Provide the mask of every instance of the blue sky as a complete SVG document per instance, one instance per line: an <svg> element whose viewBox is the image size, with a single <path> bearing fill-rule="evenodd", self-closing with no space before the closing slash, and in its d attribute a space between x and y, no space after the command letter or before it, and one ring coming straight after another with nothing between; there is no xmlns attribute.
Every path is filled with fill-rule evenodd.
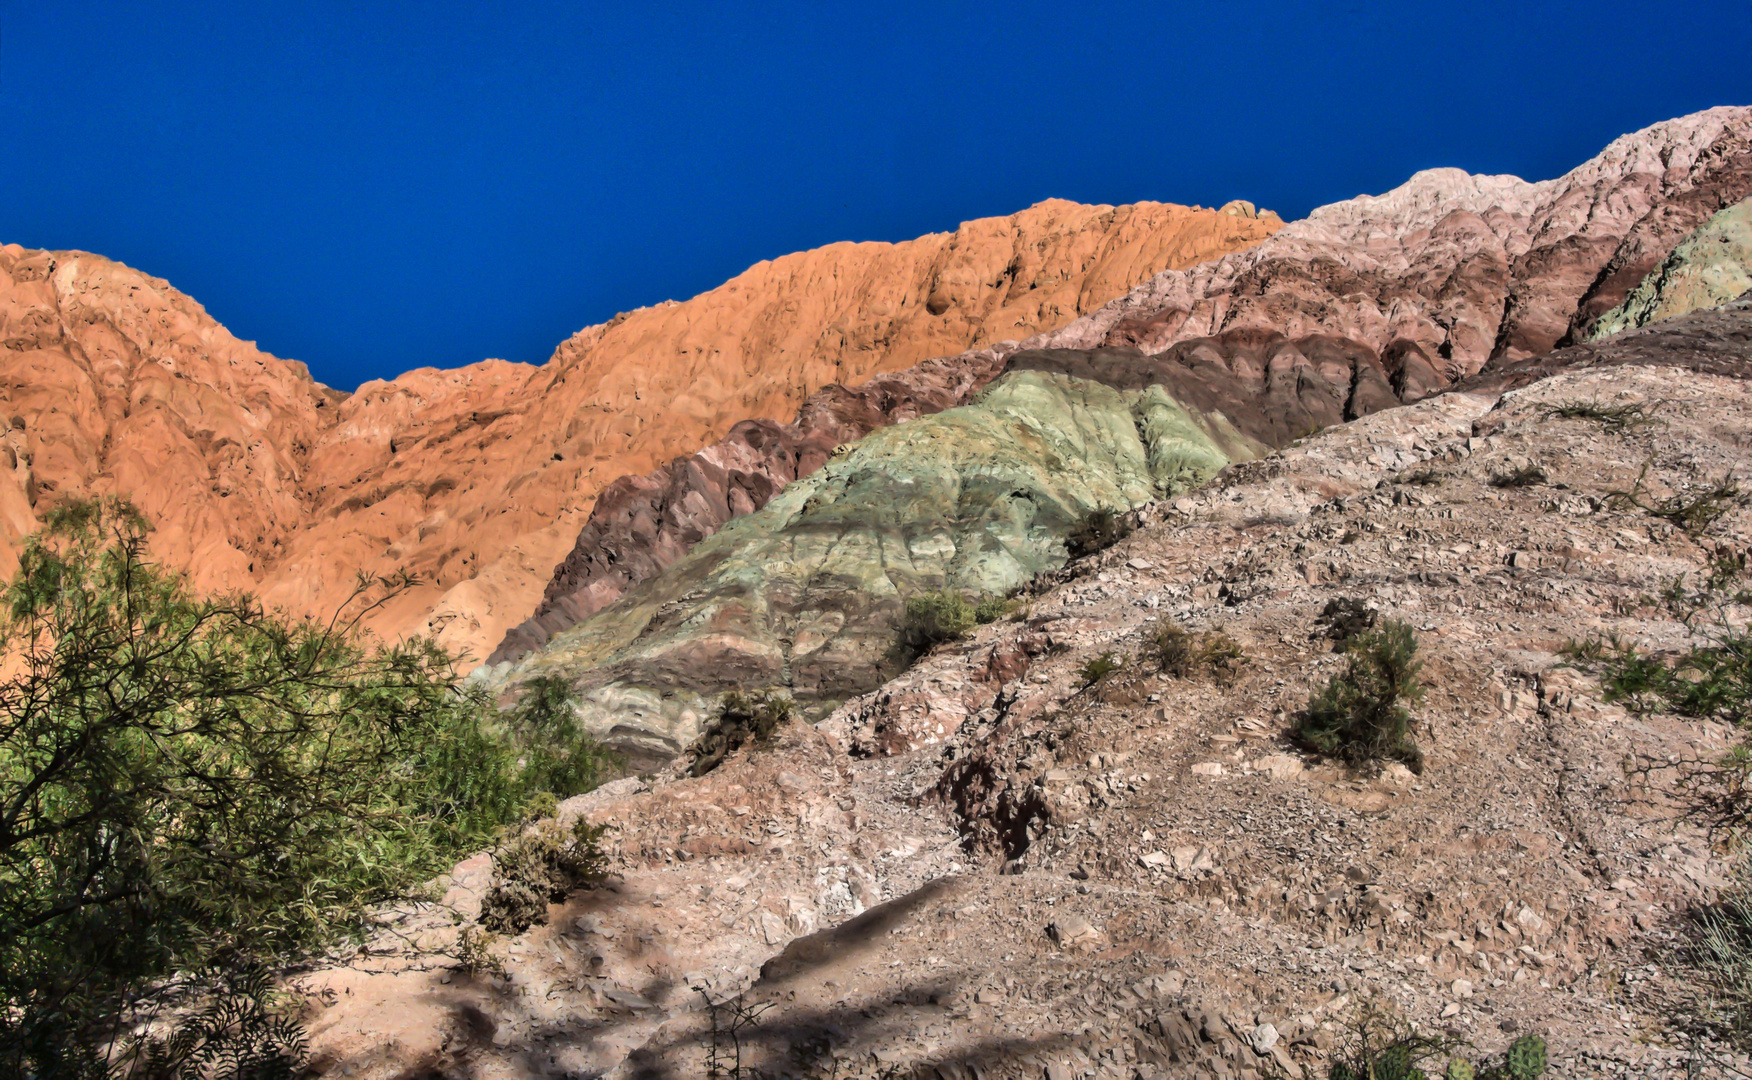
<svg viewBox="0 0 1752 1080"><path fill-rule="evenodd" d="M764 4L120 3L9 4L0 14L0 108L11 153L0 175L0 242L96 251L171 280L232 329L341 388L422 365L454 366L490 356L541 363L570 332L628 308L704 291L761 259L838 240L899 240L1057 197L1111 204L1146 199L1213 205L1244 197L1293 218L1322 203L1392 187L1418 168L1446 165L1540 179L1567 171L1620 133L1715 104L1752 104L1752 9L1745 3L1440 4L990 3Z"/></svg>

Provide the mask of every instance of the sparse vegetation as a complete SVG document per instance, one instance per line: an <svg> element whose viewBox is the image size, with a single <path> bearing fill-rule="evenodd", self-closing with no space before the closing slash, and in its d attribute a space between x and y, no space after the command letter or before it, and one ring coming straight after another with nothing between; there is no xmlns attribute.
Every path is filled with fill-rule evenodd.
<svg viewBox="0 0 1752 1080"><path fill-rule="evenodd" d="M27 543L1 613L11 674L0 686L0 1075L85 1078L144 1075L147 1064L225 1054L265 1076L294 1068L297 1045L274 1035L272 1003L251 972L278 958L359 930L370 907L403 896L527 811L533 792L514 747L483 719L492 708L482 695L457 691L450 659L430 641L374 644L358 629L364 617L413 583L407 579L362 581L353 601L332 622L286 621L246 595L194 598L179 578L147 561L148 523L125 501L65 503ZM168 1003L183 1022L166 1045L132 1034L134 1017Z"/></svg>
<svg viewBox="0 0 1752 1080"><path fill-rule="evenodd" d="M1423 697L1415 633L1407 623L1387 619L1378 629L1365 630L1345 643L1348 662L1311 700L1297 734L1313 749L1355 763L1380 760L1396 760L1421 773L1424 755L1411 738L1411 708Z"/></svg>
<svg viewBox="0 0 1752 1080"><path fill-rule="evenodd" d="M900 650L909 662L939 645L965 637L978 625L977 610L958 590L945 589L908 597L900 635Z"/></svg>
<svg viewBox="0 0 1752 1080"><path fill-rule="evenodd" d="M1693 537L1700 535L1731 510L1746 503L1750 495L1740 489L1733 475L1729 473L1697 490L1677 493L1665 499L1649 499L1645 489L1647 475L1653 463L1652 458L1645 462L1631 489L1610 491L1605 498L1606 506L1617 509L1637 508L1654 517L1667 521Z"/></svg>
<svg viewBox="0 0 1752 1080"><path fill-rule="evenodd" d="M515 936L547 920L547 904L562 901L577 889L599 880L607 866L599 841L606 829L580 817L569 831L550 820L538 824L494 853L494 881L482 902L479 925L490 933Z"/></svg>
<svg viewBox="0 0 1752 1080"><path fill-rule="evenodd" d="M462 927L452 952L460 969L472 977L489 976L500 979L508 978L508 973L502 960L493 950L498 941L498 935L477 925Z"/></svg>
<svg viewBox="0 0 1752 1080"><path fill-rule="evenodd" d="M1073 527L1066 538L1066 548L1070 558L1075 559L1106 550L1131 534L1134 526L1126 516L1105 508L1100 508L1092 511Z"/></svg>
<svg viewBox="0 0 1752 1080"><path fill-rule="evenodd" d="M1544 470L1533 464L1527 464L1493 476L1490 480L1491 486L1501 489L1517 489L1543 485L1549 482L1549 478Z"/></svg>
<svg viewBox="0 0 1752 1080"><path fill-rule="evenodd" d="M1327 638L1335 643L1334 648L1341 651L1349 641L1374 627L1378 619L1377 613L1362 601L1355 598L1342 596L1329 599L1316 619L1316 623Z"/></svg>
<svg viewBox="0 0 1752 1080"><path fill-rule="evenodd" d="M1752 594L1740 586L1744 569L1737 560L1719 560L1699 588L1693 589L1682 578L1669 583L1661 598L1670 613L1702 641L1668 659L1643 653L1631 642L1610 634L1569 642L1562 651L1571 663L1600 676L1604 700L1644 712L1662 709L1687 716L1712 718L1743 725L1752 717L1752 632L1747 631L1743 616L1752 606Z"/></svg>
<svg viewBox="0 0 1752 1080"><path fill-rule="evenodd" d="M1107 651L1085 662L1079 670L1080 685L1085 689L1095 685L1113 673L1122 669L1124 665L1114 652Z"/></svg>
<svg viewBox="0 0 1752 1080"><path fill-rule="evenodd" d="M732 692L724 696L718 715L689 750L693 760L689 767L689 775L698 777L716 768L730 754L745 747L763 748L771 745L779 728L794 719L796 707L790 698L774 691L764 691L753 695Z"/></svg>
<svg viewBox="0 0 1752 1080"><path fill-rule="evenodd" d="M1020 609L1020 602L996 595L986 595L971 601L960 591L948 588L912 596L907 601L894 658L904 667L939 645L965 638L976 627L994 622Z"/></svg>
<svg viewBox="0 0 1752 1080"><path fill-rule="evenodd" d="M986 625L996 621L1017 610L1021 606L1017 601L993 595L980 598L974 609L974 621L980 625Z"/></svg>
<svg viewBox="0 0 1752 1080"><path fill-rule="evenodd" d="M1163 674L1182 679L1208 674L1219 683L1230 682L1247 657L1238 643L1222 632L1192 633L1169 618L1157 623L1150 638L1155 658Z"/></svg>
<svg viewBox="0 0 1752 1080"><path fill-rule="evenodd" d="M1542 1036L1531 1034L1518 1038L1498 1057L1477 1063L1467 1056L1467 1044L1455 1037L1424 1035L1378 999L1365 999L1354 1008L1347 1021L1343 1044L1333 1050L1326 1069L1327 1080L1541 1080L1547 1069L1547 1046ZM1281 1068L1274 1071L1275 1077L1284 1075Z"/></svg>
<svg viewBox="0 0 1752 1080"><path fill-rule="evenodd" d="M1542 414L1544 419L1582 419L1597 421L1609 432L1618 433L1649 424L1662 423L1653 415L1666 402L1658 401L1648 403L1638 402L1610 405L1594 402L1570 401L1547 407Z"/></svg>
<svg viewBox="0 0 1752 1080"><path fill-rule="evenodd" d="M1432 468L1423 468L1401 475L1398 479L1399 483L1425 487L1438 486L1447 480L1445 475Z"/></svg>

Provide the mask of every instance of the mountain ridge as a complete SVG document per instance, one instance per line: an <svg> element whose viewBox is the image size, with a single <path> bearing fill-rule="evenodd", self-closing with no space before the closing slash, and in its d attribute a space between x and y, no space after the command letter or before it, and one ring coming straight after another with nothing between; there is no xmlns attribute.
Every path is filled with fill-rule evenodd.
<svg viewBox="0 0 1752 1080"><path fill-rule="evenodd" d="M0 562L7 565L43 507L69 494L128 493L156 523L158 555L206 590L245 587L297 615L326 614L349 594L355 574L412 570L423 584L374 616L372 626L389 637L422 632L477 658L532 610L601 486L707 443L747 415L788 410L820 386L969 345L968 335L1024 332L1118 293L1159 265L1187 263L1270 234L1278 219L1156 203L1090 207L1053 199L1007 217L982 219L916 241L835 245L767 260L700 297L633 310L573 335L541 366L490 359L455 369L421 368L344 393L320 386L304 367L239 340L166 281L89 253L0 248L0 397L25 426L9 428L13 484L0 484ZM708 367L735 371L736 394L695 369L727 348L749 359ZM887 279L888 297L861 307L867 279ZM837 308L808 292L811 282L840 289ZM935 306L928 334L913 333L914 316ZM233 387L235 394L195 392L195 385Z"/></svg>

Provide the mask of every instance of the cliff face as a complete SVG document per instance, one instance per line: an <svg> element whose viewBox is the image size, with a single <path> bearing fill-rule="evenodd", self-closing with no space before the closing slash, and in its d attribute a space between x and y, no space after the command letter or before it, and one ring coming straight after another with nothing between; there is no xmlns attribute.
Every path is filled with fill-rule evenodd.
<svg viewBox="0 0 1752 1080"><path fill-rule="evenodd" d="M748 417L789 416L812 392L995 340L1026 336L1091 309L1162 268L1191 265L1263 239L1281 224L1275 217L1147 203L1118 208L1053 202L902 244L839 244L766 262L692 300L641 309L575 335L541 368L492 360L450 371L422 369L343 395L316 384L300 364L277 359L236 338L168 283L94 255L0 247L0 389L9 426L0 458L0 563L15 559L16 545L53 501L67 495L126 493L157 523L155 551L206 589L247 587L298 614L326 613L346 597L358 572L413 571L423 583L374 621L383 634L425 632L478 659L532 610L602 487L706 444Z"/></svg>

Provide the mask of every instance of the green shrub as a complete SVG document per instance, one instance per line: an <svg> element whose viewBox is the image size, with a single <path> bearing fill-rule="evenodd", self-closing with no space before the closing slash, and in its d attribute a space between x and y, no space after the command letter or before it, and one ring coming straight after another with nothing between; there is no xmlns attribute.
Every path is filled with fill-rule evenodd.
<svg viewBox="0 0 1752 1080"><path fill-rule="evenodd" d="M980 599L974 609L974 620L979 625L986 625L996 621L1017 610L1021 605L1016 601L993 595L987 595Z"/></svg>
<svg viewBox="0 0 1752 1080"><path fill-rule="evenodd" d="M581 816L570 831L563 829L555 822L546 820L494 853L494 880L482 903L478 924L491 933L515 936L547 920L547 904L564 901L573 891L600 880L607 866L599 843L606 826L594 826Z"/></svg>
<svg viewBox="0 0 1752 1080"><path fill-rule="evenodd" d="M1662 708L1681 715L1717 719L1740 725L1752 719L1752 632L1747 631L1743 613L1752 606L1752 596L1739 587L1743 567L1728 560L1717 564L1699 589L1693 590L1681 578L1669 584L1662 598L1669 611L1702 641L1667 660L1640 652L1634 644L1611 634L1567 643L1562 652L1573 665L1599 675L1604 701L1623 704L1640 713Z"/></svg>
<svg viewBox="0 0 1752 1080"><path fill-rule="evenodd" d="M1090 512L1072 528L1066 538L1066 549L1070 558L1077 559L1109 548L1131 534L1133 526L1126 516L1106 508L1099 508Z"/></svg>
<svg viewBox="0 0 1752 1080"><path fill-rule="evenodd" d="M1438 1068L1460 1044L1455 1039L1421 1034L1389 1006L1376 999L1364 998L1348 1011L1341 1040L1332 1050L1326 1073L1328 1080L1428 1080L1427 1068ZM1267 1073L1277 1078L1285 1075L1279 1068Z"/></svg>
<svg viewBox="0 0 1752 1080"><path fill-rule="evenodd" d="M688 775L697 777L713 770L730 754L746 746L761 748L770 746L779 728L794 718L795 706L791 699L771 691L750 695L734 692L725 695L718 714L688 752L693 757Z"/></svg>
<svg viewBox="0 0 1752 1080"><path fill-rule="evenodd" d="M182 986L191 997L190 1023L216 1015L264 1016L248 979L253 965L359 930L370 907L409 893L525 811L529 794L512 749L482 725L483 695L457 692L451 660L428 640L376 645L359 630L363 618L412 582L362 580L353 602L332 621L288 621L244 595L196 599L178 577L146 561L147 523L128 503L112 500L66 504L27 542L0 616L10 674L0 690L0 1076L104 1076L115 1029L148 1000ZM146 1043L124 1039L123 1052L150 1053Z"/></svg>
<svg viewBox="0 0 1752 1080"><path fill-rule="evenodd" d="M581 727L574 705L576 699L570 681L556 674L534 677L524 684L522 698L503 716L513 744L522 751L524 783L533 791L547 792L559 800L587 792L625 771L625 759L610 751Z"/></svg>
<svg viewBox="0 0 1752 1080"><path fill-rule="evenodd" d="M1422 662L1416 657L1417 641L1410 625L1389 619L1379 629L1366 630L1347 643L1347 666L1313 697L1298 732L1302 740L1315 750L1356 763L1386 759L1401 760L1416 772L1422 771L1424 757L1410 737L1411 717L1409 708L1421 701L1423 690L1419 678Z"/></svg>
<svg viewBox="0 0 1752 1080"><path fill-rule="evenodd" d="M1114 672L1123 668L1123 663L1114 652L1108 651L1085 662L1079 670L1079 675L1083 689L1091 687Z"/></svg>
<svg viewBox="0 0 1752 1080"><path fill-rule="evenodd" d="M1155 658L1162 672L1174 678L1191 678L1201 673L1207 673L1220 683L1229 682L1246 659L1244 649L1229 636L1220 632L1192 633L1172 620L1164 619L1154 629L1150 638Z"/></svg>
<svg viewBox="0 0 1752 1080"><path fill-rule="evenodd" d="M979 624L976 608L958 591L950 588L908 597L901 629L899 648L908 663L939 645L964 638Z"/></svg>

